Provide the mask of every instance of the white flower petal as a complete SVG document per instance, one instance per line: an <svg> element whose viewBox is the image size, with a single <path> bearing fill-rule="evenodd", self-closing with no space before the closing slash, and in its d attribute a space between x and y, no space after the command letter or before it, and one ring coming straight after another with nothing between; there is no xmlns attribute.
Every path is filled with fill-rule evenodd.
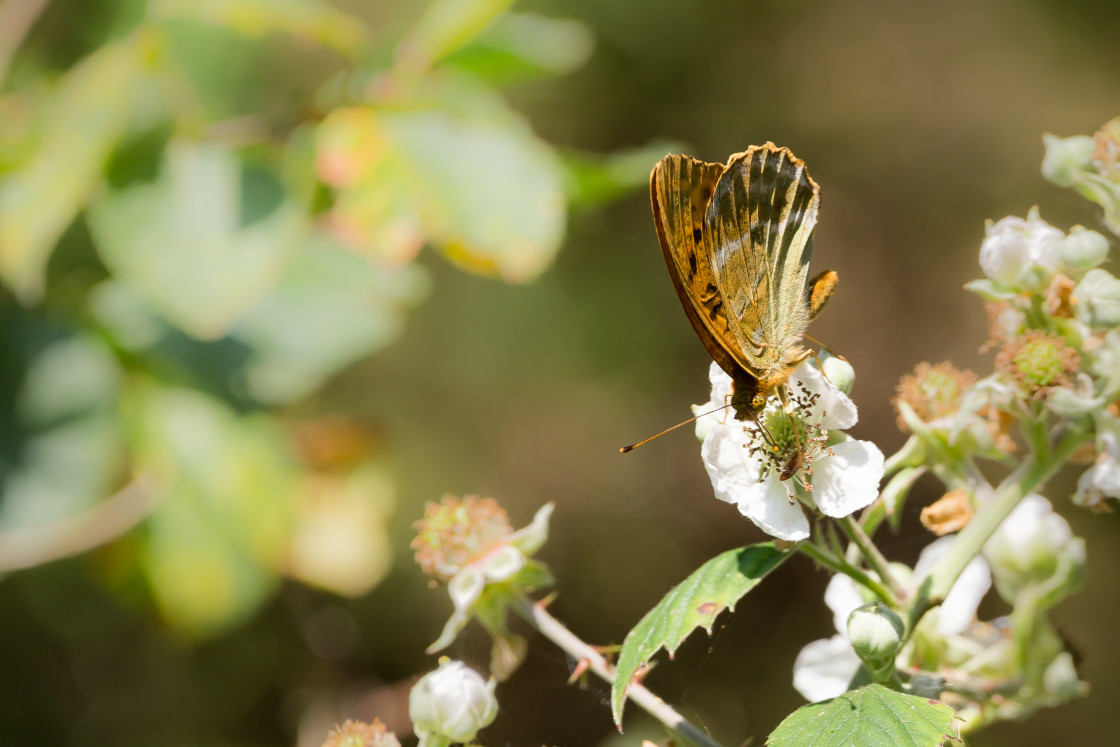
<svg viewBox="0 0 1120 747"><path fill-rule="evenodd" d="M774 473L754 485L755 489L740 491L738 503L739 511L766 533L779 539L794 542L809 538L810 526L799 501L790 498L788 490Z"/></svg>
<svg viewBox="0 0 1120 747"><path fill-rule="evenodd" d="M513 532L507 537L506 541L527 556L531 556L547 542L550 517L556 505L550 502L538 509L531 523L525 527Z"/></svg>
<svg viewBox="0 0 1120 747"><path fill-rule="evenodd" d="M749 457L748 451L745 447L748 441L742 425L736 422L724 424L717 424L713 427L702 445L701 454L705 468L711 480L717 498L730 503L739 503L738 495L740 491L759 482L760 472L758 463Z"/></svg>
<svg viewBox="0 0 1120 747"><path fill-rule="evenodd" d="M448 587L449 594L456 610L464 610L470 607L479 597L485 587L485 578L483 572L473 565L468 565L453 576L449 582Z"/></svg>
<svg viewBox="0 0 1120 747"><path fill-rule="evenodd" d="M831 638L814 641L802 648L794 663L793 684L796 690L811 703L839 696L847 691L849 684L861 666L860 660L844 636L836 635Z"/></svg>
<svg viewBox="0 0 1120 747"><path fill-rule="evenodd" d="M827 379L822 374L807 358L795 370L790 378L790 387L795 390L802 387L819 397L807 418L819 422L821 427L830 430L841 430L852 427L858 420L858 412L853 401Z"/></svg>
<svg viewBox="0 0 1120 747"><path fill-rule="evenodd" d="M932 614L936 616L938 633L943 636L957 634L963 632L975 618L980 601L990 588L992 583L990 570L986 561L978 556L968 564L940 606ZM947 553L956 537L948 536L935 541L922 550L914 569L915 583L920 584L922 579L928 575L939 558Z"/></svg>
<svg viewBox="0 0 1120 747"><path fill-rule="evenodd" d="M515 547L504 544L486 554L479 564L483 574L488 582L498 582L507 580L519 571L525 564L525 555Z"/></svg>
<svg viewBox="0 0 1120 747"><path fill-rule="evenodd" d="M879 486L884 473L884 456L878 448L870 442L853 440L839 443L829 448L832 453L819 455L813 463L813 499L817 506L824 514L836 518L844 517L871 504L879 495Z"/></svg>
<svg viewBox="0 0 1120 747"><path fill-rule="evenodd" d="M741 513L770 535L789 541L799 541L809 537L809 523L796 499L791 505L787 488L774 473L761 481L759 462L750 456L748 449L743 447L749 442L741 424L734 423L715 425L702 446L701 454L717 499L737 505Z"/></svg>
<svg viewBox="0 0 1120 747"><path fill-rule="evenodd" d="M849 576L839 573L832 577L826 589L824 596L824 601L833 614L834 625L838 633L846 638L847 626L847 620L853 610L867 603L859 591L855 583Z"/></svg>
<svg viewBox="0 0 1120 747"><path fill-rule="evenodd" d="M1114 498L1120 497L1120 462L1113 458L1106 456L1096 463L1091 469L1091 481L1093 486L1105 495Z"/></svg>
<svg viewBox="0 0 1120 747"><path fill-rule="evenodd" d="M729 405L732 392L732 378L718 366L714 361L709 368L709 378L711 386L711 399L706 403L699 405L693 405L691 409L697 418L695 425L695 432L699 440L703 441L715 425L726 423L733 419Z"/></svg>

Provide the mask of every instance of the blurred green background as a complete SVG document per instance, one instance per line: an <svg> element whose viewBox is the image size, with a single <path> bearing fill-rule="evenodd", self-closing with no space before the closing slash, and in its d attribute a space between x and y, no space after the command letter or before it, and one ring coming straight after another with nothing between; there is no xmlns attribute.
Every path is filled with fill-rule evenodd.
<svg viewBox="0 0 1120 747"><path fill-rule="evenodd" d="M551 1L439 0L435 3L285 0L2 0L0 13L0 563L0 742L6 745L317 745L334 720L377 717L407 735L407 689L436 662L424 653L451 610L445 592L430 590L410 558L411 525L443 492L496 496L520 527L544 501L558 503L544 559L559 579L553 612L589 642L615 643L663 593L711 555L761 538L732 508L713 500L694 438L680 431L622 457L616 449L688 417L688 404L705 401L708 359L680 309L656 245L645 184L651 164L671 148L713 161L770 139L804 158L823 191L815 267L837 269L842 285L812 331L855 364L861 421L854 431L889 453L903 442L888 401L898 377L924 359L988 369L984 310L960 286L973 276L985 219L1024 214L1035 203L1054 226L1098 225L1095 208L1040 178L1041 133L1088 134L1120 111L1120 5L1099 0L968 3ZM800 559L652 673L646 682L726 745L763 737L801 701L789 682L800 646L833 631L821 597L827 577ZM977 746L1103 743L1113 730L1120 680L1112 616L1118 612L1116 517L1077 511L1063 501L1077 475L1063 475L1047 493L1090 546L1086 588L1055 613L1093 690L1082 702L977 735ZM605 685L565 686L572 661L536 638L524 667L497 691L503 712L483 740L495 745L635 744L660 732L631 710L624 738L612 730ZM881 541L890 557L910 562L929 540L915 514L938 495L934 482L919 484L901 533ZM473 627L448 653L484 667L490 643Z"/></svg>

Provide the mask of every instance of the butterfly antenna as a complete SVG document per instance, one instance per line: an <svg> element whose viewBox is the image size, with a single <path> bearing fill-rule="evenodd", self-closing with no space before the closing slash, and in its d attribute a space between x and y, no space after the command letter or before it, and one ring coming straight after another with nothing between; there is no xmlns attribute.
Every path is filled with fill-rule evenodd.
<svg viewBox="0 0 1120 747"><path fill-rule="evenodd" d="M730 406L729 404L714 409L708 412L702 413L671 427L666 429L661 432L632 445L622 447L619 449L620 453L627 453L644 444L681 427L689 424L704 416L718 412L725 409Z"/></svg>

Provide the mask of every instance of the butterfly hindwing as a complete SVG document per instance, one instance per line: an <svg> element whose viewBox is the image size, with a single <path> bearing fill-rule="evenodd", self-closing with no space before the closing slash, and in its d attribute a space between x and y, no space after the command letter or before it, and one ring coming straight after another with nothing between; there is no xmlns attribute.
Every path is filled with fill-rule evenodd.
<svg viewBox="0 0 1120 747"><path fill-rule="evenodd" d="M732 156L723 172L706 210L705 223L710 235L712 267L716 285L727 309L730 333L745 356L748 369L763 381L783 380L791 363L804 353L799 342L811 316L807 301L807 274L812 251L811 236L819 207L819 189L809 176L803 163L787 150L768 143Z"/></svg>

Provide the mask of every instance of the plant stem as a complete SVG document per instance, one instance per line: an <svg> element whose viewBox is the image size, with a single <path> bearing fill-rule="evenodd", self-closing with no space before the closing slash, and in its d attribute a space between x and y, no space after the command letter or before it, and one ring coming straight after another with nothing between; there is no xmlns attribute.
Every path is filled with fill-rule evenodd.
<svg viewBox="0 0 1120 747"><path fill-rule="evenodd" d="M140 476L112 496L85 510L49 524L0 532L0 573L28 568L86 552L116 539L148 517L160 505L162 493L154 493L145 477Z"/></svg>
<svg viewBox="0 0 1120 747"><path fill-rule="evenodd" d="M542 634L576 660L587 662L590 670L609 684L614 684L615 670L596 648L584 642L548 613L544 606L524 597L513 603L512 608ZM628 687L628 697L677 736L698 747L720 747L720 745L644 686L635 682Z"/></svg>
<svg viewBox="0 0 1120 747"><path fill-rule="evenodd" d="M912 631L923 615L930 609L940 604L970 561L978 555L986 543L1011 512L1016 508L1023 497L1043 484L1089 436L1088 430L1076 428L1067 432L1055 448L1049 449L1045 458L1030 459L1024 462L1001 483L990 500L986 501L965 528L960 532L947 553L939 559L917 593L917 597L911 607L908 622L908 630Z"/></svg>
<svg viewBox="0 0 1120 747"><path fill-rule="evenodd" d="M890 571L888 562L857 521L848 516L835 520L841 529L859 549L871 569L878 575L880 579L891 591L896 601L902 595L902 590Z"/></svg>
<svg viewBox="0 0 1120 747"><path fill-rule="evenodd" d="M836 555L829 552L810 542L804 542L797 545L795 548L823 565L846 575L870 590L886 604L896 610L899 606L899 601L896 595L886 586Z"/></svg>

